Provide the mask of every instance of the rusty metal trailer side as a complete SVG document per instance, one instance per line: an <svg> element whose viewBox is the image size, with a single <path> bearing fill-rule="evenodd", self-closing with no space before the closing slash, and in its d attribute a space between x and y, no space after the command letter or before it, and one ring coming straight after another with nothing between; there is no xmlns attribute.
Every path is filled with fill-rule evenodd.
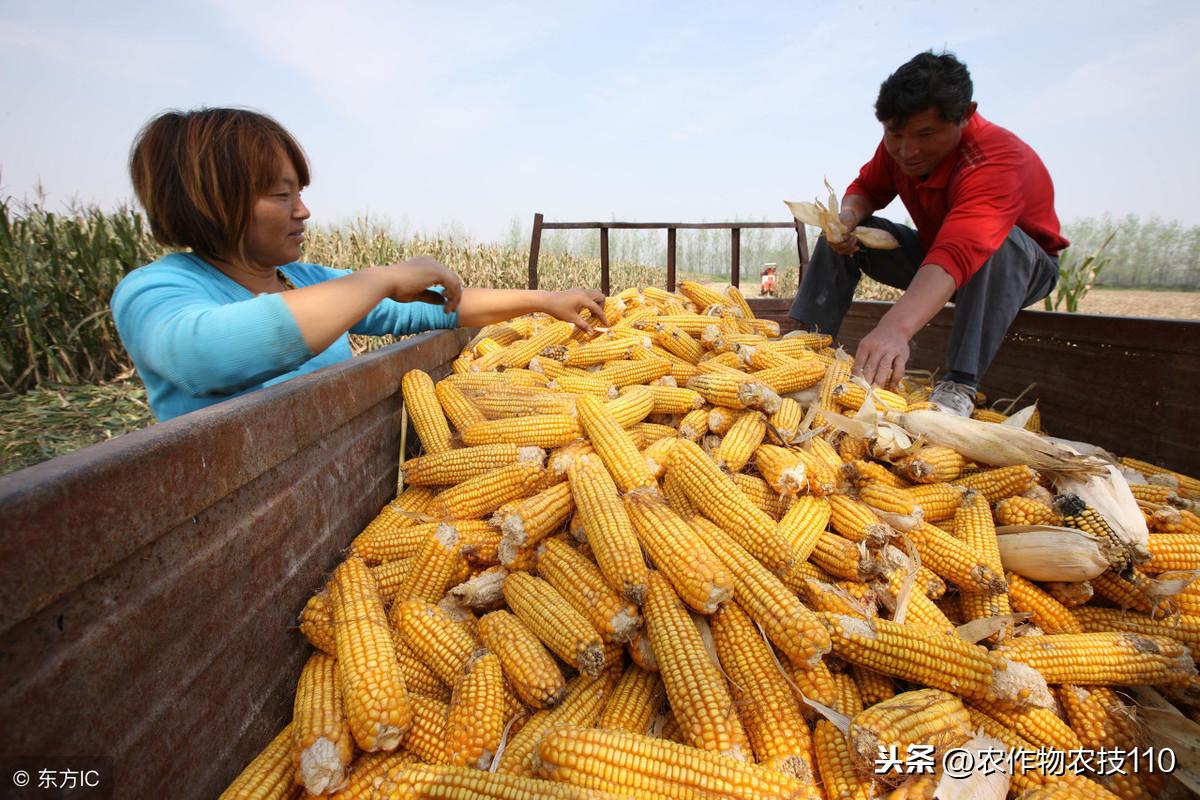
<svg viewBox="0 0 1200 800"><path fill-rule="evenodd" d="M310 649L295 629L296 614L339 559L342 549L395 493L400 432L400 382L405 370L419 367L439 377L466 343L470 331L426 333L375 353L35 466L0 480L0 756L98 756L112 759L118 797L214 798L290 717L295 682Z"/></svg>

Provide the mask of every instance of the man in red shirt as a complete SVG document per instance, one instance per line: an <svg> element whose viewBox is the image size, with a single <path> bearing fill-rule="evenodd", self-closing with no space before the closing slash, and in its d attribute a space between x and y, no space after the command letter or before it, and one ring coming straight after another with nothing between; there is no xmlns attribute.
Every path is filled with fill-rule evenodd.
<svg viewBox="0 0 1200 800"><path fill-rule="evenodd" d="M860 225L887 230L902 244L896 251L861 249L852 235L836 245L820 238L789 313L797 327L807 326L836 336L861 274L906 291L857 347L855 371L876 386L896 383L902 376L909 357L909 340L951 299L956 307L944 379L936 385L931 400L944 410L968 417L973 411L975 390L1018 311L1051 293L1058 279L1058 253L1066 246L1053 205L1053 186L1045 166L1027 143L977 114L968 69L951 54L921 53L902 66L882 84L874 110L885 131L876 153L846 190L839 217L849 231ZM871 215L899 194L917 230Z"/></svg>

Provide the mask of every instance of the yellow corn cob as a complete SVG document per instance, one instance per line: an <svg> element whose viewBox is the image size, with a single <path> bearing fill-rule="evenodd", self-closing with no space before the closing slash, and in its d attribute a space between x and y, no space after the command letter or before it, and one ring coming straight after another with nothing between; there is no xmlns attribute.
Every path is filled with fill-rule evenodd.
<svg viewBox="0 0 1200 800"><path fill-rule="evenodd" d="M707 433L709 411L706 407L702 407L686 414L680 423L678 431L680 437L695 442Z"/></svg>
<svg viewBox="0 0 1200 800"><path fill-rule="evenodd" d="M799 450L765 444L759 446L755 451L754 456L756 467L771 488L783 497L793 497L809 489L809 477L806 460L802 457Z"/></svg>
<svg viewBox="0 0 1200 800"><path fill-rule="evenodd" d="M647 422L641 422L629 428L630 435L639 449L643 449L653 443L668 437L677 439L678 433L676 428L670 425L659 424Z"/></svg>
<svg viewBox="0 0 1200 800"><path fill-rule="evenodd" d="M451 619L442 608L434 604L419 600L396 601L389 613L391 623L414 654L448 686L453 686L461 670L478 646L474 637L463 627Z"/></svg>
<svg viewBox="0 0 1200 800"><path fill-rule="evenodd" d="M1133 710L1127 707L1113 689L1101 686L1084 686L1064 685L1059 688L1058 696L1067 722L1080 741L1082 747L1095 750L1106 748L1136 746L1139 742L1140 736Z"/></svg>
<svg viewBox="0 0 1200 800"><path fill-rule="evenodd" d="M413 709L413 723L404 741L404 748L417 756L420 761L433 764L445 764L448 760L448 749L446 745L446 722L449 703L415 694L412 699Z"/></svg>
<svg viewBox="0 0 1200 800"><path fill-rule="evenodd" d="M564 344L572 335L576 328L570 322L556 321L528 338L515 342L501 350L476 359L473 366L481 372L492 370L500 366L523 368L528 365L529 361L547 347Z"/></svg>
<svg viewBox="0 0 1200 800"><path fill-rule="evenodd" d="M1048 634L1067 633L1081 633L1085 631L1072 611L1035 584L1011 572L1006 575L1010 602L1015 610L1032 614L1032 622Z"/></svg>
<svg viewBox="0 0 1200 800"><path fill-rule="evenodd" d="M866 402L866 390L858 384L843 382L833 387L830 394L833 401L838 405L856 412ZM879 411L905 411L908 405L907 400L891 391L877 387L872 388L875 399L875 408Z"/></svg>
<svg viewBox="0 0 1200 800"><path fill-rule="evenodd" d="M1141 569L1147 572L1154 573L1176 570L1200 570L1200 535L1185 533L1174 534L1164 533L1157 533L1150 536L1148 547L1152 557L1149 561L1141 565Z"/></svg>
<svg viewBox="0 0 1200 800"><path fill-rule="evenodd" d="M717 407L712 409L708 413L707 424L708 432L721 436L725 435L732 427L739 417L746 412L727 408Z"/></svg>
<svg viewBox="0 0 1200 800"><path fill-rule="evenodd" d="M725 435L716 451L714 460L718 466L732 473L742 471L766 435L766 417L760 411L750 411L740 416Z"/></svg>
<svg viewBox="0 0 1200 800"><path fill-rule="evenodd" d="M669 436L657 440L641 450L641 454L650 473L654 476L656 480L662 478L665 474L670 461L670 456L677 442L679 441L677 437Z"/></svg>
<svg viewBox="0 0 1200 800"><path fill-rule="evenodd" d="M650 473L635 444L630 436L600 402L591 397L581 396L577 404L581 424L597 453L612 476L619 490L625 492L640 488L657 486L654 476Z"/></svg>
<svg viewBox="0 0 1200 800"><path fill-rule="evenodd" d="M855 580L864 580L872 576L864 559L865 553L865 545L860 551L860 545L832 532L821 531L810 555L810 560L817 566L835 576Z"/></svg>
<svg viewBox="0 0 1200 800"><path fill-rule="evenodd" d="M830 649L829 635L820 622L776 576L760 564L719 527L701 518L692 520L692 528L704 544L721 559L733 577L734 598L764 630L767 636L788 658L795 667L811 667Z"/></svg>
<svg viewBox="0 0 1200 800"><path fill-rule="evenodd" d="M442 519L470 520L485 516L509 501L527 496L532 493L544 475L544 470L539 465L518 463L493 470L462 482L442 492L431 504L431 512Z"/></svg>
<svg viewBox="0 0 1200 800"><path fill-rule="evenodd" d="M906 494L918 505L923 509L925 522L937 523L952 519L961 503L964 489L956 484L933 483L913 486L905 489Z"/></svg>
<svg viewBox="0 0 1200 800"><path fill-rule="evenodd" d="M1002 574L1003 570L992 515L987 501L981 492L968 490L954 519L955 536L980 557L995 574ZM969 620L999 616L1011 613L1007 594L999 592L981 593L963 591L960 598L964 617ZM988 637L993 642L996 637Z"/></svg>
<svg viewBox="0 0 1200 800"><path fill-rule="evenodd" d="M435 385L435 395L446 417L456 430L460 431L472 424L483 421L486 417L473 401L464 394L460 387L449 381L442 380Z"/></svg>
<svg viewBox="0 0 1200 800"><path fill-rule="evenodd" d="M1187 509L1178 509L1167 506L1162 506L1153 511L1148 521L1151 532L1166 534L1184 534L1196 538L1200 538L1200 516Z"/></svg>
<svg viewBox="0 0 1200 800"><path fill-rule="evenodd" d="M986 470L958 477L955 484L976 490L984 496L989 504L994 504L1005 498L1023 494L1036 484L1037 474L1030 466L1017 465Z"/></svg>
<svg viewBox="0 0 1200 800"><path fill-rule="evenodd" d="M1200 616L1184 614L1163 619L1156 619L1147 614L1097 607L1081 607L1072 612L1084 631L1097 633L1115 631L1150 635L1172 639L1188 647L1194 653L1200 652Z"/></svg>
<svg viewBox="0 0 1200 800"><path fill-rule="evenodd" d="M1036 500L1022 496L1013 496L1005 499L996 504L994 511L995 520L997 525L1053 525L1057 526L1062 524L1062 518L1053 508Z"/></svg>
<svg viewBox="0 0 1200 800"><path fill-rule="evenodd" d="M751 308L738 288L731 285L724 289L726 294L740 312L742 318L746 320L754 320L755 316Z"/></svg>
<svg viewBox="0 0 1200 800"><path fill-rule="evenodd" d="M647 323L645 327L652 328L656 317L658 316L657 310L651 306L644 306L626 311L620 320L610 327L613 329L637 327L641 323Z"/></svg>
<svg viewBox="0 0 1200 800"><path fill-rule="evenodd" d="M678 291L697 306L701 311L712 305L724 305L730 299L717 291L694 281L683 281L678 284Z"/></svg>
<svg viewBox="0 0 1200 800"><path fill-rule="evenodd" d="M374 577L361 559L351 557L344 561L334 572L330 582L330 596L337 633L337 669L349 725L355 740L361 749L369 752L395 749L411 724L412 710L396 657L387 619Z"/></svg>
<svg viewBox="0 0 1200 800"><path fill-rule="evenodd" d="M495 653L510 684L520 699L532 708L548 708L560 702L565 692L565 681L557 664L533 632L511 612L502 609L484 615L479 621L479 635L485 647Z"/></svg>
<svg viewBox="0 0 1200 800"><path fill-rule="evenodd" d="M967 741L973 734L969 715L960 698L939 689L920 689L899 694L865 709L854 716L848 730L848 737L861 765L868 770L880 753L894 746L898 752L905 753L913 745L931 745L940 754Z"/></svg>
<svg viewBox="0 0 1200 800"><path fill-rule="evenodd" d="M927 595L914 583L908 597L904 625L920 625L932 630L951 635L956 635L956 627ZM903 584L907 577L907 570L895 570L884 575L882 580L876 582L880 598L889 609L895 612L899 593Z"/></svg>
<svg viewBox="0 0 1200 800"><path fill-rule="evenodd" d="M608 382L619 389L623 387L638 384L646 384L671 372L674 363L668 359L651 355L651 356L628 361L613 361L593 375Z"/></svg>
<svg viewBox="0 0 1200 800"><path fill-rule="evenodd" d="M607 378L595 373L583 372L579 373L565 372L556 376L548 385L554 391L571 396L591 395L606 401L620 397L616 386Z"/></svg>
<svg viewBox="0 0 1200 800"><path fill-rule="evenodd" d="M569 681L563 701L555 708L536 712L522 729L510 738L496 771L501 774L534 775L535 755L539 740L560 727L576 725L591 727L597 721L619 675L617 670L609 669L594 677L581 674Z"/></svg>
<svg viewBox="0 0 1200 800"><path fill-rule="evenodd" d="M301 615L299 629L317 649L330 655L336 655L336 642L333 619L333 613L328 592L324 589L310 597ZM375 576L382 601L386 606L392 602L412 563L411 558L370 568L371 572Z"/></svg>
<svg viewBox="0 0 1200 800"><path fill-rule="evenodd" d="M1008 419L1008 415L1002 413L991 409L980 408L972 413L971 418L981 421L995 423L1000 423Z"/></svg>
<svg viewBox="0 0 1200 800"><path fill-rule="evenodd" d="M869 706L881 701L894 697L896 693L894 683L891 678L873 670L855 665L851 667L851 673L864 705Z"/></svg>
<svg viewBox="0 0 1200 800"><path fill-rule="evenodd" d="M289 722L243 770L221 794L218 800L252 800L274 798L291 798L297 790L294 780L295 767L292 758L293 734L293 723Z"/></svg>
<svg viewBox="0 0 1200 800"><path fill-rule="evenodd" d="M635 664L626 669L607 701L597 723L597 727L645 734L666 692L657 673L645 670Z"/></svg>
<svg viewBox="0 0 1200 800"><path fill-rule="evenodd" d="M402 749L391 752L365 753L358 756L351 765L346 786L340 790L328 795L329 800L370 800L375 790L375 781L383 779L392 768L404 764L415 764L418 758L411 752Z"/></svg>
<svg viewBox="0 0 1200 800"><path fill-rule="evenodd" d="M807 725L786 678L779 670L768 643L764 641L748 615L735 601L724 605L712 618L712 629L715 646L722 667L737 690L740 715L757 761L789 774L810 779L813 775L812 746Z"/></svg>
<svg viewBox="0 0 1200 800"><path fill-rule="evenodd" d="M393 768L382 781L377 796L385 800L617 800L619 796L522 775L508 775L484 772L474 769L444 765L409 764Z"/></svg>
<svg viewBox="0 0 1200 800"><path fill-rule="evenodd" d="M648 632L668 697L686 741L694 747L726 754L743 761L747 755L744 750L745 736L723 676L710 658L698 630L664 576L653 570L648 577L644 611Z"/></svg>
<svg viewBox="0 0 1200 800"><path fill-rule="evenodd" d="M1133 551L1112 529L1102 515L1076 495L1072 494L1058 495L1054 501L1054 507L1063 517L1063 525L1081 530L1099 538L1113 562L1113 568L1118 572L1124 573L1132 561Z"/></svg>
<svg viewBox="0 0 1200 800"><path fill-rule="evenodd" d="M920 526L907 534L920 556L922 563L938 575L956 585L960 590L981 593L1003 592L1006 587L1004 577L983 561L981 556L967 544L933 525L923 522Z"/></svg>
<svg viewBox="0 0 1200 800"><path fill-rule="evenodd" d="M805 495L795 498L781 520L778 528L781 535L792 549L797 562L802 562L810 556L831 518L832 510L828 498L809 495Z"/></svg>
<svg viewBox="0 0 1200 800"><path fill-rule="evenodd" d="M446 732L447 758L450 764L484 769L488 768L497 749L506 723L504 694L506 690L499 660L495 653L482 649L472 655L455 685L447 713Z"/></svg>
<svg viewBox="0 0 1200 800"><path fill-rule="evenodd" d="M644 625L629 644L627 650L634 664L647 671L655 673L659 672L659 667Z"/></svg>
<svg viewBox="0 0 1200 800"><path fill-rule="evenodd" d="M1176 610L1170 598L1162 597L1156 594L1154 581L1140 570L1134 569L1129 572L1126 578L1111 571L1105 572L1090 581L1096 594L1100 595L1122 609L1131 609L1148 614L1170 614Z"/></svg>
<svg viewBox="0 0 1200 800"><path fill-rule="evenodd" d="M1188 497L1195 499L1200 499L1200 479L1192 477L1143 461L1123 456L1120 463L1147 476L1156 475L1163 475L1173 478L1181 493Z"/></svg>
<svg viewBox="0 0 1200 800"><path fill-rule="evenodd" d="M1081 749L1082 745L1078 735L1053 711L1047 708L1032 707L1019 710L991 701L977 699L970 702L971 707L999 722L1026 740L1039 747L1054 750L1072 751Z"/></svg>
<svg viewBox="0 0 1200 800"><path fill-rule="evenodd" d="M593 341L568 350L564 363L568 366L583 367L601 364L616 359L628 359L634 350L640 348L648 348L650 344L650 338L642 335L641 340L616 337L605 338L601 337Z"/></svg>
<svg viewBox="0 0 1200 800"><path fill-rule="evenodd" d="M375 518L361 531L360 536L372 536L387 532L393 532L416 524L420 515L424 512L435 495L429 488L410 486L398 497L383 507Z"/></svg>
<svg viewBox="0 0 1200 800"><path fill-rule="evenodd" d="M792 363L761 370L754 373L754 377L781 395L794 393L814 386L821 381L825 372L825 366L819 359L813 358L798 359Z"/></svg>
<svg viewBox="0 0 1200 800"><path fill-rule="evenodd" d="M336 659L318 651L310 657L301 673L295 695L292 731L292 752L296 781L312 794L324 794L341 788L346 783L346 770L354 755L354 744L345 715L341 693L337 678Z"/></svg>
<svg viewBox="0 0 1200 800"><path fill-rule="evenodd" d="M481 414L480 418L473 420L472 424L479 421L548 414L560 414L575 415L575 395L540 387L517 387L507 388L493 387L485 390L475 390L470 399ZM460 430L469 426L465 425Z"/></svg>
<svg viewBox="0 0 1200 800"><path fill-rule="evenodd" d="M508 443L546 448L560 447L581 436L578 420L574 416L563 414L542 414L510 419L498 419L475 423L462 431L463 444L469 446L497 443Z"/></svg>
<svg viewBox="0 0 1200 800"><path fill-rule="evenodd" d="M397 596L403 599L416 598L432 602L440 600L461 571L463 560L459 534L454 524L439 522L434 533L426 538L425 546L415 555L415 565L408 570Z"/></svg>
<svg viewBox="0 0 1200 800"><path fill-rule="evenodd" d="M411 696L420 695L434 698L443 702L448 702L450 698L451 688L446 684L423 662L419 659L397 631L393 629L392 638L399 667L405 681L406 689Z"/></svg>
<svg viewBox="0 0 1200 800"><path fill-rule="evenodd" d="M654 395L650 387L639 385L625 387L618 398L601 404L608 414L623 428L628 429L641 422L654 411ZM578 400L575 407L578 414Z"/></svg>
<svg viewBox="0 0 1200 800"><path fill-rule="evenodd" d="M886 515L884 518L900 529L907 530L917 526L924 517L924 511L904 489L899 489L880 482L869 481L860 487L858 492L860 501L873 509Z"/></svg>
<svg viewBox="0 0 1200 800"><path fill-rule="evenodd" d="M409 485L435 486L456 484L494 469L518 462L540 465L545 461L545 451L534 447L519 447L513 444L491 444L456 449L409 459L399 466L405 483Z"/></svg>
<svg viewBox="0 0 1200 800"><path fill-rule="evenodd" d="M997 697L1010 703L1031 696L1027 687L1010 685L1021 681L1008 678L1023 678L1026 673L990 656L987 650L959 639L918 627L902 625L880 618L869 620L821 612L819 616L830 631L834 653L845 660L881 673L967 697ZM1010 658L1020 661L1014 653Z"/></svg>
<svg viewBox="0 0 1200 800"><path fill-rule="evenodd" d="M570 665L590 675L594 675L600 670L603 660L603 644L600 636L586 619L568 603L556 589L544 580L523 572L513 572L506 578L503 589L505 598L514 614L553 652Z"/></svg>
<svg viewBox="0 0 1200 800"><path fill-rule="evenodd" d="M583 521L583 527L598 566L608 583L626 600L640 604L645 590L646 567L636 533L609 473L596 458L580 458L573 463L568 473L571 489Z"/></svg>
<svg viewBox="0 0 1200 800"><path fill-rule="evenodd" d="M781 403L778 411L770 417L767 432L768 440L774 444L783 446L790 445L798 433L803 417L803 410L799 403L790 397L781 398Z"/></svg>
<svg viewBox="0 0 1200 800"><path fill-rule="evenodd" d="M1005 752L1015 752L1021 750L1037 750L1034 745L1015 733L1011 728L974 708L968 707L968 711L973 728L1001 742ZM1042 770L1027 770L1017 769L1012 771L1010 787L1020 797L1025 797L1027 793L1048 786L1054 785L1055 777L1046 775Z"/></svg>
<svg viewBox="0 0 1200 800"><path fill-rule="evenodd" d="M873 590L869 597L857 597L841 585L833 584L817 578L805 576L800 579L800 585L796 586L797 594L801 596L812 610L829 612L864 618L877 616L875 596ZM852 584L847 582L844 586L865 586L865 584Z"/></svg>
<svg viewBox="0 0 1200 800"><path fill-rule="evenodd" d="M697 363L704 354L704 347L692 336L675 324L659 322L655 327L656 335L656 342L664 349L672 354L693 364Z"/></svg>
<svg viewBox="0 0 1200 800"><path fill-rule="evenodd" d="M840 473L857 487L861 487L873 482L881 484L898 489L905 489L911 487L910 483L877 462L860 459L840 465Z"/></svg>
<svg viewBox="0 0 1200 800"><path fill-rule="evenodd" d="M782 512L781 506L782 500L765 481L757 477L741 473L736 473L731 476L734 482L745 495L758 507L774 519L778 520Z"/></svg>
<svg viewBox="0 0 1200 800"><path fill-rule="evenodd" d="M698 537L692 527L669 508L660 498L639 494L630 494L625 497L625 508L637 534L640 543L656 566L669 581L687 605L702 613L709 614L732 595L734 579L725 563Z"/></svg>
<svg viewBox="0 0 1200 800"><path fill-rule="evenodd" d="M940 780L940 776L927 774L911 778L907 778L900 786L893 790L886 796L886 800L934 800L936 788Z"/></svg>
<svg viewBox="0 0 1200 800"><path fill-rule="evenodd" d="M956 480L961 474L966 465L966 459L952 448L939 446L925 446L913 454L902 459L896 464L897 470L904 478L915 483L927 483L950 482Z"/></svg>
<svg viewBox="0 0 1200 800"><path fill-rule="evenodd" d="M1166 686L1184 684L1197 673L1187 649L1175 640L1163 637L1124 633L1085 633L1022 637L1008 640L996 650L1006 658L1026 664L1039 672L1052 684L1105 685L1116 686L1139 685Z"/></svg>
<svg viewBox="0 0 1200 800"><path fill-rule="evenodd" d="M686 414L703 407L705 399L693 390L681 387L657 386L647 387L653 402L652 413L659 414Z"/></svg>
<svg viewBox="0 0 1200 800"><path fill-rule="evenodd" d="M445 379L457 386L465 392L469 390L484 390L494 388L510 388L515 386L534 387L546 387L549 381L546 375L526 369L510 369L503 372L495 372L473 371L462 374L452 374ZM473 370L478 366L480 359L471 364Z"/></svg>
<svg viewBox="0 0 1200 800"><path fill-rule="evenodd" d="M755 408L772 415L777 412L782 401L777 393L765 384L748 374L731 370L701 374L688 380L687 387L697 392L713 405L736 409Z"/></svg>
<svg viewBox="0 0 1200 800"><path fill-rule="evenodd" d="M681 440L674 450L668 474L675 472L684 491L699 511L732 535L735 539L767 568L777 572L786 570L794 560L787 543L780 534L777 524L764 512L757 508L719 468L693 443Z"/></svg>
<svg viewBox="0 0 1200 800"><path fill-rule="evenodd" d="M443 452L452 448L451 431L436 394L433 382L428 374L418 369L411 369L403 376L401 386L406 409L425 451L429 453Z"/></svg>
<svg viewBox="0 0 1200 800"><path fill-rule="evenodd" d="M512 562L519 548L531 548L561 527L574 511L575 506L569 483L563 482L554 485L533 496L500 508L492 518L492 523L500 527L504 535L499 554L501 562L507 564Z"/></svg>
<svg viewBox="0 0 1200 800"><path fill-rule="evenodd" d="M617 593L608 585L597 567L588 559L561 539L555 538L546 541L538 559L538 574L546 580L582 615L587 619L606 641L627 642L633 638L641 622L637 607L631 603L621 600Z"/></svg>
<svg viewBox="0 0 1200 800"><path fill-rule="evenodd" d="M813 736L815 759L817 763L825 796L831 800L871 800L874 796L871 779L860 771L848 738L829 721L822 719L816 723Z"/></svg>
<svg viewBox="0 0 1200 800"><path fill-rule="evenodd" d="M827 498L831 511L830 524L835 531L845 538L855 542L865 541L870 546L879 546L888 542L896 533L892 528L878 518L869 506L846 495L832 495Z"/></svg>
<svg viewBox="0 0 1200 800"><path fill-rule="evenodd" d="M622 731L563 727L546 735L538 745L538 773L556 781L644 800L689 800L702 797L719 797L734 800L816 800L821 796L813 783L753 764L742 764L714 753L664 740Z"/></svg>

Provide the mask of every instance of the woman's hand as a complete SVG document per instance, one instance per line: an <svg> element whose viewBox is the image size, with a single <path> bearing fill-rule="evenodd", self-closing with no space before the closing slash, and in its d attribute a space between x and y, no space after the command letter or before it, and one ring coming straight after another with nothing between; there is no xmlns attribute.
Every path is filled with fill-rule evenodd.
<svg viewBox="0 0 1200 800"><path fill-rule="evenodd" d="M567 290L547 292L544 305L541 310L560 320L573 323L584 332L591 333L593 328L580 316L583 309L589 310L595 320L604 321L603 303L606 295L596 290L577 288Z"/></svg>
<svg viewBox="0 0 1200 800"><path fill-rule="evenodd" d="M461 299L463 289L461 280L456 273L429 256L418 256L407 261L378 268L388 281L389 297L398 302L425 302L444 306L444 313L451 313L457 309ZM443 286L443 292L439 293L428 288L435 285Z"/></svg>

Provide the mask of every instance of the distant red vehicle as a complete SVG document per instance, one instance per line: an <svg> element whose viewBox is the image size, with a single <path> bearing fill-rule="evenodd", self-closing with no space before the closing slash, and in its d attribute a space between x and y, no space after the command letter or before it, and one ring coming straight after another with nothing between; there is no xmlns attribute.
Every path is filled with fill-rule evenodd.
<svg viewBox="0 0 1200 800"><path fill-rule="evenodd" d="M776 264L770 263L765 265L760 274L761 283L760 292L760 296L776 296L777 289L776 282Z"/></svg>

